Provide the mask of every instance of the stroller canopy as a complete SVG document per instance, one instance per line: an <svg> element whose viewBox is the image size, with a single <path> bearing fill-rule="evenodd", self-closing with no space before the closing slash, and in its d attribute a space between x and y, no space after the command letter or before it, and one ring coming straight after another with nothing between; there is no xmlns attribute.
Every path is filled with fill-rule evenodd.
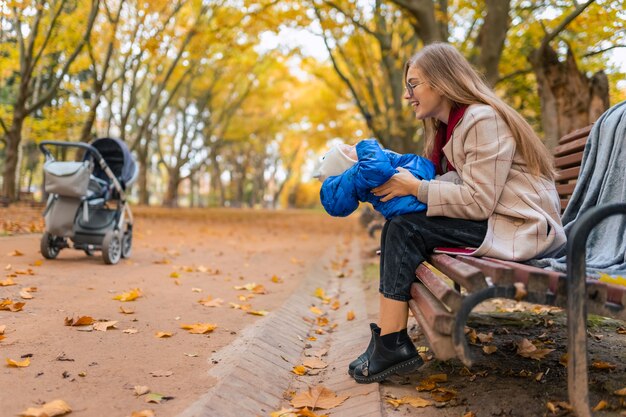
<svg viewBox="0 0 626 417"><path fill-rule="evenodd" d="M98 150L107 164L110 168L115 176L122 184L124 188L131 185L137 177L138 172L136 163L132 156L128 147L124 141L112 138L99 138L89 144ZM96 163L93 174L97 177L108 181L108 177Z"/></svg>

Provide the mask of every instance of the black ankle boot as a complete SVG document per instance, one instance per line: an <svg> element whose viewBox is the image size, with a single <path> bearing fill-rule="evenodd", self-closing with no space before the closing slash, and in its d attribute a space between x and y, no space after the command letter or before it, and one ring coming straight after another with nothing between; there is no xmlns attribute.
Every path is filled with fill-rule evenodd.
<svg viewBox="0 0 626 417"><path fill-rule="evenodd" d="M402 337L402 332L398 332L395 345L392 349L385 347L380 334L374 334L374 348L368 359L363 363L355 368L353 376L357 383L366 383L379 382L384 380L396 373L409 373L415 370L421 366L423 362L410 338L406 337Z"/></svg>
<svg viewBox="0 0 626 417"><path fill-rule="evenodd" d="M355 368L363 363L368 359L372 352L374 348L374 341L375 335L380 335L380 329L376 323L370 323L371 334L371 338L366 351L362 354L356 359L349 364L348 372L350 376L353 376Z"/></svg>

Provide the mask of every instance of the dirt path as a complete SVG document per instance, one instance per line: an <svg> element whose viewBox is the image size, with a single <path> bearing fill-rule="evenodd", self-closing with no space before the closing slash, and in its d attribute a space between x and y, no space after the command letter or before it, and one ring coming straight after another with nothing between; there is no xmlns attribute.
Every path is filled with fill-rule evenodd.
<svg viewBox="0 0 626 417"><path fill-rule="evenodd" d="M171 416L182 410L215 383L207 375L209 357L216 351L232 342L243 328L254 323L259 317L228 305L233 303L253 311L273 311L298 285L302 275L339 236L354 231L354 222L349 219L333 219L323 213L216 210L194 210L136 209L136 235L131 259L114 266L105 266L100 257L87 257L82 251L64 250L57 260L40 262L39 234L20 234L0 238L0 281L11 278L17 285L0 286L0 299L10 298L15 302L26 302L21 312L0 311L0 326L7 326L0 344L0 415L11 416L43 402L61 398L69 403L75 416L114 417L130 416L131 412L151 408L160 416ZM23 211L11 213L0 211L0 226L13 218L12 228L17 231L36 230L40 222ZM89 316L96 320L116 321L115 328L104 332L93 330L92 326L78 327L64 326L65 317ZM145 403L146 396L135 397L134 386L147 386L154 392L175 398L157 405ZM181 324L212 323L218 327L207 335L188 333ZM132 302L119 302L112 297L135 288L141 289L141 297ZM252 283L261 284L268 293L258 294L233 288ZM20 369L6 366L5 359L21 361L28 357L31 365ZM208 297L224 300L220 307L207 307L197 302ZM21 299L19 293L23 287L37 287L32 299ZM172 337L156 338L158 332L172 333ZM133 310L134 314L122 314L121 308Z"/></svg>

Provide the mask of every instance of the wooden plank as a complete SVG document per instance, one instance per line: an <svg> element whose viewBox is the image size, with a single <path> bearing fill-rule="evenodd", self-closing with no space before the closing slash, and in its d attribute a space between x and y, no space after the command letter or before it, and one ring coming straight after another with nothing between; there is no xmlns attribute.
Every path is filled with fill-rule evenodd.
<svg viewBox="0 0 626 417"><path fill-rule="evenodd" d="M576 166L578 167L575 167L564 169L558 172L556 180L557 182L561 182L576 179L578 178L580 171L580 166Z"/></svg>
<svg viewBox="0 0 626 417"><path fill-rule="evenodd" d="M577 183L569 183L567 184L560 184L556 185L556 189L560 197L561 196L568 196L572 194L575 188L576 184Z"/></svg>
<svg viewBox="0 0 626 417"><path fill-rule="evenodd" d="M481 270L475 267L444 254L431 255L430 263L455 282L471 292L485 288L488 286L483 273Z"/></svg>
<svg viewBox="0 0 626 417"><path fill-rule="evenodd" d="M573 131L565 135L559 139L559 144L561 145L572 141L583 137L588 137L593 125L590 125Z"/></svg>
<svg viewBox="0 0 626 417"><path fill-rule="evenodd" d="M428 289L433 295L448 307L451 311L455 312L460 309L463 297L459 292L452 288L445 282L434 272L422 264L420 264L416 271L416 276Z"/></svg>
<svg viewBox="0 0 626 417"><path fill-rule="evenodd" d="M582 160L583 152L577 152L577 153L561 157L555 158L554 164L556 168L569 168L575 166L580 166Z"/></svg>
<svg viewBox="0 0 626 417"><path fill-rule="evenodd" d="M417 303L419 309L429 326L439 333L446 335L451 335L454 322L454 316L450 314L443 304L431 294L429 290L421 283L414 283L411 287L411 293L412 297Z"/></svg>
<svg viewBox="0 0 626 417"><path fill-rule="evenodd" d="M506 265L512 268L514 272L514 277L516 282L522 282L526 284L529 291L549 291L553 293L556 293L559 278L560 279L565 279L566 275L563 273L547 270L529 265L486 257L484 259ZM547 282L547 289L545 286Z"/></svg>
<svg viewBox="0 0 626 417"><path fill-rule="evenodd" d="M491 277L493 283L499 285L509 285L515 283L513 270L508 266L497 263L480 258L476 258L467 256L459 256L456 258L481 270L485 276Z"/></svg>
<svg viewBox="0 0 626 417"><path fill-rule="evenodd" d="M448 336L440 334L430 327L428 325L415 300L409 300L409 307L413 314L428 342L432 351L437 359L442 360L446 360L454 358L457 356L451 336Z"/></svg>
<svg viewBox="0 0 626 417"><path fill-rule="evenodd" d="M587 141L587 137L582 137L582 138L574 140L565 144L560 145L555 147L554 152L554 157L559 157L571 154L578 152L583 151L584 148Z"/></svg>

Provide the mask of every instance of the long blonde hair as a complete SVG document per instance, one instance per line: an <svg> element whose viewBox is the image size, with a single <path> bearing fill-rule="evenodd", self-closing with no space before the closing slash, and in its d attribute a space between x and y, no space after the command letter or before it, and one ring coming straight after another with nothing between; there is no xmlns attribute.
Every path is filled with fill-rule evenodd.
<svg viewBox="0 0 626 417"><path fill-rule="evenodd" d="M485 104L491 106L502 118L509 127L516 142L517 148L526 163L527 167L532 174L543 176L552 180L555 176L552 156L542 141L523 117L498 97L488 86L457 49L447 43L434 43L424 47L406 62L404 75L406 80L407 73L409 68L416 68L420 71L432 88L438 91L455 105ZM424 150L426 157L431 155L434 144L434 139L439 121L433 118L424 119L426 137Z"/></svg>

